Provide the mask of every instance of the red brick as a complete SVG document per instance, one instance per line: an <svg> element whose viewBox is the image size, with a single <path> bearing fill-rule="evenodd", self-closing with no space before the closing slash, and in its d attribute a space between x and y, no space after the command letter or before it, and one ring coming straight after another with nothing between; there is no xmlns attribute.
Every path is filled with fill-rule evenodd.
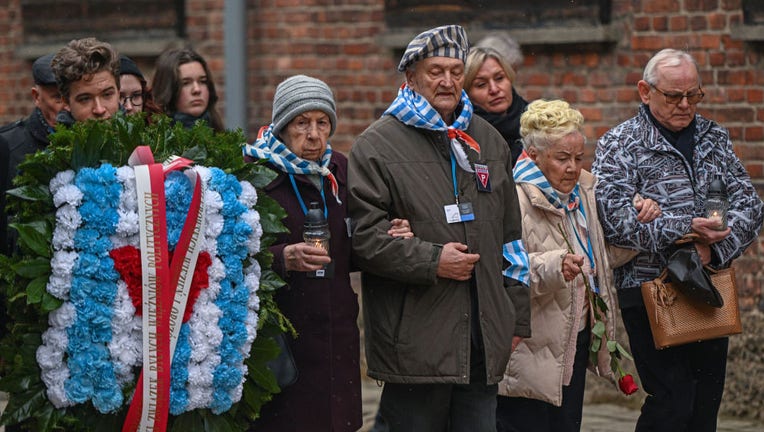
<svg viewBox="0 0 764 432"><path fill-rule="evenodd" d="M688 20L687 16L673 16L669 18L669 23L668 30L673 31L686 31L688 28Z"/></svg>
<svg viewBox="0 0 764 432"><path fill-rule="evenodd" d="M646 13L655 13L678 12L679 10L679 2L676 0L642 0L642 11Z"/></svg>
<svg viewBox="0 0 764 432"><path fill-rule="evenodd" d="M708 22L706 17L701 15L702 16L693 16L690 20L690 29L693 31L700 31L708 29Z"/></svg>
<svg viewBox="0 0 764 432"><path fill-rule="evenodd" d="M764 89L758 88L748 88L746 98L748 103L753 104L761 104L764 100Z"/></svg>
<svg viewBox="0 0 764 432"><path fill-rule="evenodd" d="M667 16L656 16L652 18L652 30L657 31L667 31L669 28L669 20Z"/></svg>
<svg viewBox="0 0 764 432"><path fill-rule="evenodd" d="M721 0L721 4L720 5L723 11L732 11L739 12L742 5L741 4L741 0Z"/></svg>
<svg viewBox="0 0 764 432"><path fill-rule="evenodd" d="M651 30L651 18L646 16L641 16L639 17L635 17L633 23L633 27L635 31L646 31Z"/></svg>
<svg viewBox="0 0 764 432"><path fill-rule="evenodd" d="M727 15L719 13L712 13L707 15L708 24L711 30L724 30L727 26Z"/></svg>
<svg viewBox="0 0 764 432"><path fill-rule="evenodd" d="M685 10L690 12L703 11L709 11L717 9L719 6L719 0L684 0L684 6Z"/></svg>
<svg viewBox="0 0 764 432"><path fill-rule="evenodd" d="M734 146L735 152L741 160L764 160L764 146L757 144L749 144L742 142L736 142Z"/></svg>
<svg viewBox="0 0 764 432"><path fill-rule="evenodd" d="M760 177L764 176L764 166L759 161L754 163L744 163L744 167L751 177Z"/></svg>
<svg viewBox="0 0 764 432"><path fill-rule="evenodd" d="M708 57L709 65L713 67L719 67L725 65L725 61L726 57L723 51L708 52Z"/></svg>
<svg viewBox="0 0 764 432"><path fill-rule="evenodd" d="M727 92L727 102L746 102L746 93L745 89L741 88L730 88Z"/></svg>
<svg viewBox="0 0 764 432"><path fill-rule="evenodd" d="M743 139L747 141L759 141L764 140L764 127L760 126L752 126L744 128Z"/></svg>
<svg viewBox="0 0 764 432"><path fill-rule="evenodd" d="M633 50L644 50L657 51L667 46L665 38L660 36L632 36L631 41L631 46Z"/></svg>

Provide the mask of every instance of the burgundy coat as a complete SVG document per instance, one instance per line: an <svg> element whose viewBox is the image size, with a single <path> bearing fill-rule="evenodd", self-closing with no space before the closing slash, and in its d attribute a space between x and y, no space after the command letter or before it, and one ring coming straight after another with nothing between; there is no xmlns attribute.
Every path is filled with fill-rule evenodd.
<svg viewBox="0 0 764 432"><path fill-rule="evenodd" d="M265 188L265 193L277 201L289 214L283 221L291 233L280 235L270 249L274 256L273 269L289 284L277 292L276 299L281 310L292 322L299 334L297 340L290 340L299 374L297 382L287 387L262 408L261 417L253 426L254 431L302 432L311 431L356 431L362 426L362 418L359 355L358 306L357 297L351 287L349 278L351 246L345 219L347 215L347 158L336 152L331 155L330 168L338 182L342 206L333 197L328 181L323 182L331 234L330 255L335 266L333 279L310 279L300 272L286 273L283 264L283 250L286 245L301 242L304 216L288 176L279 171L279 176ZM296 185L307 207L312 201L321 202L319 191L307 177L295 174Z"/></svg>

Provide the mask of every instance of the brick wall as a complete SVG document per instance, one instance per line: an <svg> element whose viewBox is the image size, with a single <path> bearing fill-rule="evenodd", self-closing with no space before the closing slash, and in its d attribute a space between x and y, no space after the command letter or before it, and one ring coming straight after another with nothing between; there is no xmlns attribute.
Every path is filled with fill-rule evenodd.
<svg viewBox="0 0 764 432"><path fill-rule="evenodd" d="M525 98L564 98L582 111L586 118L590 157L595 140L609 128L634 115L639 100L635 87L647 59L662 47L687 48L699 62L706 95L698 110L729 128L738 154L744 162L760 192L764 196L764 65L762 43L745 42L735 37L732 27L742 22L742 0L612 0L612 20L621 37L613 44L524 45L525 62L519 69L516 87ZM248 0L247 5L247 57L248 78L248 134L251 140L259 126L269 123L273 93L278 82L291 75L301 73L324 79L334 90L338 103L339 126L331 144L340 151L349 151L353 138L378 117L394 97L403 77L394 70L399 58L393 49L382 45L379 39L389 32L384 20L384 0ZM25 115L29 112L30 61L16 58L14 46L22 42L18 0L8 0L6 8L0 10L0 123ZM223 45L223 0L186 0L187 38L208 60L221 96L221 112L225 95ZM762 289L764 285L764 237L760 238L736 263L744 309L764 308Z"/></svg>
<svg viewBox="0 0 764 432"><path fill-rule="evenodd" d="M0 125L30 114L31 101L30 89L33 84L31 76L31 62L20 59L16 56L15 49L22 41L22 31L20 18L21 14L19 0L3 1L4 5L0 7Z"/></svg>

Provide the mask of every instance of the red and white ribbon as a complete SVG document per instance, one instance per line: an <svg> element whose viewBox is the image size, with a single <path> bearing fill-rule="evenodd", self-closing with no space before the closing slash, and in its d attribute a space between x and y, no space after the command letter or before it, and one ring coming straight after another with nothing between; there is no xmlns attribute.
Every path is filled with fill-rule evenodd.
<svg viewBox="0 0 764 432"><path fill-rule="evenodd" d="M173 158L164 165L155 163L149 147L142 146L135 149L129 160L135 171L140 231L140 242L142 273L142 285L143 366L122 432L149 431L165 432L169 413L170 385L172 357L180 329L201 244L204 222L204 212L202 204L202 181L194 172L191 179L194 185L193 199L171 262L169 258L165 204L164 175L171 171L188 167L193 161L181 158Z"/></svg>

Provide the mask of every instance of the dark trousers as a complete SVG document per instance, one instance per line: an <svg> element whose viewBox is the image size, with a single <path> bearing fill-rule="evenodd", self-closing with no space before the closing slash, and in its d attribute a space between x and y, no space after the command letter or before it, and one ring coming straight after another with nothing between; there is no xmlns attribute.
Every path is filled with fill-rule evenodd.
<svg viewBox="0 0 764 432"><path fill-rule="evenodd" d="M470 379L469 384L405 384L385 383L382 393L379 408L372 432L494 432L496 428L496 400L498 384L486 385L487 379L483 340L478 321L479 313L474 278L471 287L471 320Z"/></svg>
<svg viewBox="0 0 764 432"><path fill-rule="evenodd" d="M498 396L496 419L497 419L497 432L579 432L581 425L583 403L590 337L589 327L578 333L576 344L576 350L571 381L569 385L563 386L562 391L562 406L558 407L544 401L527 398Z"/></svg>
<svg viewBox="0 0 764 432"><path fill-rule="evenodd" d="M496 422L495 418L496 406L497 385L486 385L485 366L483 362L481 374L472 367L470 384L403 384L385 383L382 393L374 431L399 432L490 432L496 431Z"/></svg>
<svg viewBox="0 0 764 432"><path fill-rule="evenodd" d="M717 417L725 383L728 338L716 339L667 348L660 351L655 348L645 307L622 308L622 316L629 339L631 349L643 388L648 395L643 404L636 428L636 432L711 432L716 431Z"/></svg>

